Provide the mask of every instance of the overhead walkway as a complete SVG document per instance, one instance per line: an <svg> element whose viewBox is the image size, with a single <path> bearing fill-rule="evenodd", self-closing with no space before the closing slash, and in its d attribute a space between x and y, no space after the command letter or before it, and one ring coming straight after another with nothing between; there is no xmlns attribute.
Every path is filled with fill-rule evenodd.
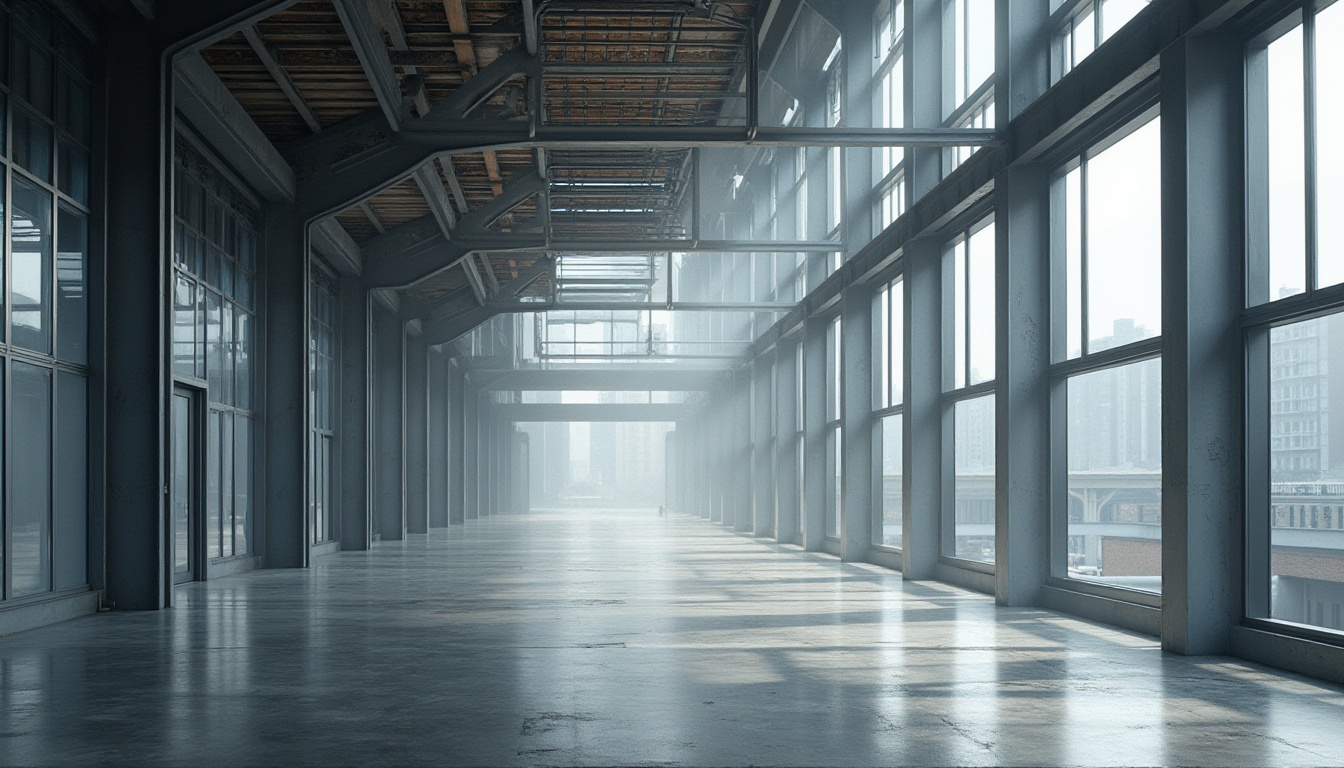
<svg viewBox="0 0 1344 768"><path fill-rule="evenodd" d="M170 612L118 612L87 617L0 640L6 699L0 713L1 765L846 765L1107 764L1316 765L1344 763L1344 690L1239 661L1162 654L1156 640L1040 610L997 608L990 597L935 583L903 583L897 572L763 543L691 517L659 517L654 510L558 510L484 519L358 552L329 555L307 570L262 571L179 587L180 606Z"/></svg>

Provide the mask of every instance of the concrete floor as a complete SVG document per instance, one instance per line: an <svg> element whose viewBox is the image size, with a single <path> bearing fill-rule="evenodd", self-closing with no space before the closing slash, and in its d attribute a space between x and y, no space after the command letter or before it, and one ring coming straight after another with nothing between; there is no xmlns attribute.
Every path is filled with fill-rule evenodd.
<svg viewBox="0 0 1344 768"><path fill-rule="evenodd" d="M359 553L330 555L310 570L260 572L179 588L179 608L159 613L107 613L0 639L0 765L407 765L905 765L909 764L1128 765L1344 765L1344 689L1233 660L1163 655L1155 640L1038 610L996 608L988 597L933 583L903 584L899 574L739 537L700 520L634 512L543 512L485 520Z"/></svg>

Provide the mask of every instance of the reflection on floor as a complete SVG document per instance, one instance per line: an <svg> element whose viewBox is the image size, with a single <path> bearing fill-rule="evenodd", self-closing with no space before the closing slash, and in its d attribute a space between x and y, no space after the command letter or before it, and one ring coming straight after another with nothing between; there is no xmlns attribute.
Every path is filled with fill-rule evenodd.
<svg viewBox="0 0 1344 768"><path fill-rule="evenodd" d="M271 765L317 764L604 765L1150 764L1311 765L1344 763L1344 689L1229 660L1163 655L1154 640L1039 610L996 608L987 597L932 583L903 583L897 573L740 537L701 520L638 511L547 511L488 519L358 553L332 554L308 571L265 571L179 588L179 608L159 613L111 613L0 639L0 764Z"/></svg>

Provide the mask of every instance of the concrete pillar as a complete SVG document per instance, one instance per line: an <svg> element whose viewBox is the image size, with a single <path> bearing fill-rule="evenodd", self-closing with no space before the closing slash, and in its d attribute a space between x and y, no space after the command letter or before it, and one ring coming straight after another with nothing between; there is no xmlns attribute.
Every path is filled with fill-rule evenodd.
<svg viewBox="0 0 1344 768"><path fill-rule="evenodd" d="M806 453L804 461L804 506L801 516L802 546L808 550L820 550L824 536L824 512L827 499L827 459L825 426L826 420L826 334L829 326L827 320L814 318L805 322L803 362L804 392L804 449Z"/></svg>
<svg viewBox="0 0 1344 768"><path fill-rule="evenodd" d="M775 514L775 457L772 450L771 437L773 422L773 354L759 356L754 363L752 379L753 395L752 422L753 458L753 531L756 536L774 536L776 527Z"/></svg>
<svg viewBox="0 0 1344 768"><path fill-rule="evenodd" d="M996 261L996 423L996 597L1001 604L1030 605L1038 603L1041 587L1050 576L1051 454L1050 345L1046 329L1051 327L1050 275L1050 212L1049 173L1047 167L1027 165L1009 168L995 179Z"/></svg>
<svg viewBox="0 0 1344 768"><path fill-rule="evenodd" d="M876 65L873 2L845 2L839 20L843 39L844 77L845 86L844 101L845 124L851 127L871 127L873 123L873 72ZM874 234L873 174L874 168L873 149L864 147L848 147L841 150L844 164L842 194L844 203L842 228L850 257L871 240Z"/></svg>
<svg viewBox="0 0 1344 768"><path fill-rule="evenodd" d="M932 579L940 554L944 461L941 364L941 248L935 240L921 239L908 243L905 248L904 307L904 330L908 361L904 367L905 417L903 421L903 443L908 447L903 458L903 534L902 569L904 577L910 579Z"/></svg>
<svg viewBox="0 0 1344 768"><path fill-rule="evenodd" d="M371 308L369 294L359 277L345 276L340 279L340 339L342 347L340 357L340 406L339 410L340 468L341 549L346 550L365 550L370 547L373 530L369 495L371 470L369 444L369 420Z"/></svg>
<svg viewBox="0 0 1344 768"><path fill-rule="evenodd" d="M842 504L843 512L840 531L842 556L845 560L866 561L873 537L873 512L880 503L874 496L874 456L880 456L879 434L873 428L872 406L873 352L872 325L873 301L871 291L867 286L859 285L846 290L843 300L841 350Z"/></svg>
<svg viewBox="0 0 1344 768"><path fill-rule="evenodd" d="M406 498L405 505L407 533L428 533L429 522L428 479L429 430L428 407L428 351L418 335L408 331L405 342L405 355L404 408L403 412Z"/></svg>
<svg viewBox="0 0 1344 768"><path fill-rule="evenodd" d="M108 61L117 63L106 70L108 92L118 96L107 100L107 187L114 193L107 195L106 370L106 599L123 609L159 609L170 603L165 531L165 424L168 378L165 362L164 327L167 265L162 220L165 197L162 186L171 157L166 151L160 47L145 23L109 23L106 41Z"/></svg>
<svg viewBox="0 0 1344 768"><path fill-rule="evenodd" d="M303 228L293 204L271 203L265 210L264 280L265 315L262 319L265 342L264 392L262 414L264 485L264 566L274 568L304 567L308 560L307 510L308 412L308 257Z"/></svg>
<svg viewBox="0 0 1344 768"><path fill-rule="evenodd" d="M1163 434L1162 523L1162 642L1164 649L1185 654L1223 654L1229 651L1231 631L1240 621L1242 599L1244 407L1244 356L1239 318L1244 304L1243 281L1244 48L1241 40L1230 32L1186 38L1161 52L1162 227L1162 430Z"/></svg>
<svg viewBox="0 0 1344 768"><path fill-rule="evenodd" d="M448 468L447 491L449 524L461 524L465 521L466 499L464 490L465 486L465 429L466 409L465 400L466 382L455 360L451 358L447 359L448 368L448 386L447 390L449 426Z"/></svg>
<svg viewBox="0 0 1344 768"><path fill-rule="evenodd" d="M461 398L463 409L463 420L462 463L463 482L461 486L461 495L463 502L464 519L477 519L482 516L478 495L479 423L480 417L479 392L467 377L463 377L465 385L462 389Z"/></svg>
<svg viewBox="0 0 1344 768"><path fill-rule="evenodd" d="M944 0L905 0L905 54L904 91L906 95L905 124L912 128L935 128L942 124L942 40L941 29ZM906 148L906 169L907 200L917 200L942 180L942 149L929 147ZM1036 44L1046 47L1046 42L1042 39Z"/></svg>
<svg viewBox="0 0 1344 768"><path fill-rule="evenodd" d="M730 466L736 468L729 479L734 517L734 531L739 532L753 532L753 496L752 403L752 380L749 367L737 373L734 386L736 405L733 411L733 460Z"/></svg>
<svg viewBox="0 0 1344 768"><path fill-rule="evenodd" d="M374 499L375 530L381 540L401 540L404 536L405 528L402 419L404 336L402 323L396 314L374 307L374 361L373 444L375 448L372 456L376 481Z"/></svg>
<svg viewBox="0 0 1344 768"><path fill-rule="evenodd" d="M449 523L448 474L450 429L449 424L448 374L447 359L438 346L428 349L427 365L428 387L428 436L429 450L427 462L428 525L432 527L446 527Z"/></svg>
<svg viewBox="0 0 1344 768"><path fill-rule="evenodd" d="M798 429L797 376L797 341L783 345L776 353L776 384L774 413L776 420L777 439L776 450L776 537L779 542L792 543L797 540L800 528L799 513L799 491L802 481L797 471L798 463L796 435Z"/></svg>

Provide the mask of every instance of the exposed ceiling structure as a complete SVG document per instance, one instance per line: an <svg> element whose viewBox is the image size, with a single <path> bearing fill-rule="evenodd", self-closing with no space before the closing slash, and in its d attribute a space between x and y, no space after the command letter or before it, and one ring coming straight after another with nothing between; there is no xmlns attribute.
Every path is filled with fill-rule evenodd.
<svg viewBox="0 0 1344 768"><path fill-rule="evenodd" d="M420 322L436 343L451 340L498 313L549 309L695 309L672 295L673 254L843 252L845 244L831 241L711 240L701 230L708 189L726 196L734 172L701 157L703 148L734 147L745 153L775 146L947 143L950 133L852 128L817 129L781 126L780 114L761 119L762 102L773 114L798 77L796 62L772 72L803 4L795 0L303 0L277 3L276 11L178 62L194 90L212 92L216 112L243 111L294 175L295 200L315 224L311 241L319 252L341 251L348 263L361 264L369 288L395 291L403 320ZM811 32L802 58L824 58L837 37ZM954 138L973 145L990 139L988 132L964 131Z"/></svg>

